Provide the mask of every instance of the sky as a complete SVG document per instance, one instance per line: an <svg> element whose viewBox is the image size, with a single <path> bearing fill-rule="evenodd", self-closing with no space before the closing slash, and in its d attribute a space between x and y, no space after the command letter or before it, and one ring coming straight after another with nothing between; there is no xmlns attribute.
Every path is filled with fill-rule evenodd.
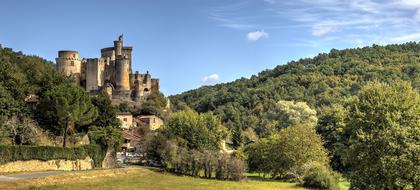
<svg viewBox="0 0 420 190"><path fill-rule="evenodd" d="M144 73L149 70L154 78L160 78L162 92L166 95L172 95L205 85L229 82L242 77L248 78L266 69L271 69L278 65L285 64L289 61L315 56L319 53L326 52L333 48L339 49L363 47L375 44L383 45L401 43L420 40L420 0L120 0L74 0L70 1L48 0L2 0L0 4L0 44L31 55L37 55L54 62L59 50L78 50L80 57L89 58L100 57L100 48L111 47L120 34L124 33L124 45L133 47L133 69Z"/></svg>

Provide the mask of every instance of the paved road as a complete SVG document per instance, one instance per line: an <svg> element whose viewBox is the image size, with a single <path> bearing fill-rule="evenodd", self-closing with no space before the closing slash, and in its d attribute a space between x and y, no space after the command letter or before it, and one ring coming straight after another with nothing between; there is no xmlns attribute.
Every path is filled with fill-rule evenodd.
<svg viewBox="0 0 420 190"><path fill-rule="evenodd" d="M0 175L0 183L8 182L11 181L15 180L28 179L45 177L65 173L65 171L47 171L45 172L37 172L25 173L6 175Z"/></svg>

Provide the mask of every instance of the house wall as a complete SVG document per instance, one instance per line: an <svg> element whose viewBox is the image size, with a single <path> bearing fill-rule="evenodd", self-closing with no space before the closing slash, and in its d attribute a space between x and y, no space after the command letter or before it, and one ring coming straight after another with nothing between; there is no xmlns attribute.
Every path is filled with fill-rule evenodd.
<svg viewBox="0 0 420 190"><path fill-rule="evenodd" d="M131 128L133 122L133 118L132 115L117 115L117 118L120 120L122 125L120 126L124 129L128 129Z"/></svg>

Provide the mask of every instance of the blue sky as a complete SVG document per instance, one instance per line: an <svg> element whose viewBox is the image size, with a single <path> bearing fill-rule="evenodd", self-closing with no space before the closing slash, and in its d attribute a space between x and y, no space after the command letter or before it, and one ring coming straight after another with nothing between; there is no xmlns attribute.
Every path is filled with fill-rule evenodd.
<svg viewBox="0 0 420 190"><path fill-rule="evenodd" d="M40 56L53 61L57 55L57 50L68 49L79 51L81 57L99 57L101 48L111 46L120 33L124 33L125 45L133 46L133 68L142 72L150 71L153 76L161 79L161 89L167 96L205 85L231 81L243 77L249 77L265 69L269 69L292 60L314 56L321 52L327 52L332 48L340 49L367 46L374 43L379 44L401 43L420 39L420 0L244 0L126 0L122 1L96 0L75 0L69 1L47 0L2 0L0 6L0 43L17 51Z"/></svg>

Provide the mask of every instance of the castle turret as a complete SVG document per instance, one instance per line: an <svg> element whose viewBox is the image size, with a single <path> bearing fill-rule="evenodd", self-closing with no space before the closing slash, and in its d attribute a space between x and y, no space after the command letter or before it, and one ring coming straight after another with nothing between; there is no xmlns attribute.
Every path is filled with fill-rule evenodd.
<svg viewBox="0 0 420 190"><path fill-rule="evenodd" d="M130 89L129 74L129 65L130 61L127 57L123 57L116 60L115 68L116 70L115 76L115 80L116 88L119 90L129 91Z"/></svg>
<svg viewBox="0 0 420 190"><path fill-rule="evenodd" d="M64 50L58 52L58 56L56 59L56 68L58 72L62 73L67 76L74 76L77 81L80 80L81 72L81 60L79 60L79 55L77 51Z"/></svg>
<svg viewBox="0 0 420 190"><path fill-rule="evenodd" d="M116 57L121 56L122 56L123 40L123 35L120 35L119 39L115 41L114 42L115 55Z"/></svg>

